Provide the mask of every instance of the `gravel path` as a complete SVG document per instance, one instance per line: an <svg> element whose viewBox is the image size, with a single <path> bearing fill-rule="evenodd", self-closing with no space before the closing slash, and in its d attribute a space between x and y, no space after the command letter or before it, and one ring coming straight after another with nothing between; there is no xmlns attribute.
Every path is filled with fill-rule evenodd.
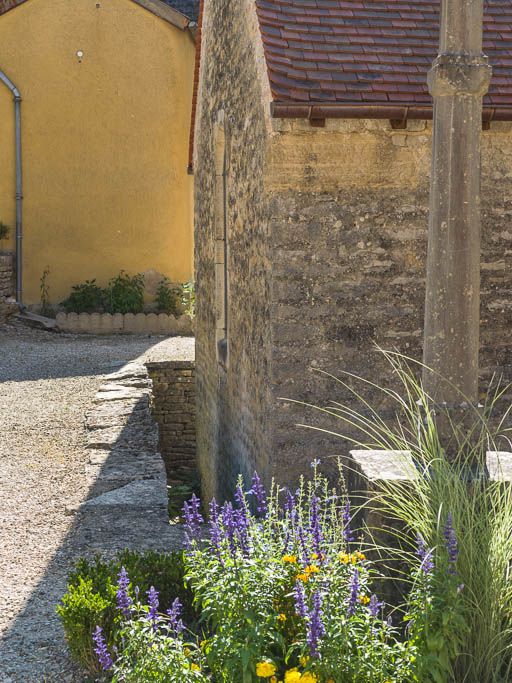
<svg viewBox="0 0 512 683"><path fill-rule="evenodd" d="M0 636L0 682L41 683L55 681L79 681L67 659L59 623L54 614L55 605L65 589L65 577L81 545L74 518L65 512L86 500L88 491L84 470L88 455L85 449L84 417L105 374L112 372L130 360L188 359L193 357L193 340L188 338L94 337L55 334L14 324L0 327Z"/></svg>

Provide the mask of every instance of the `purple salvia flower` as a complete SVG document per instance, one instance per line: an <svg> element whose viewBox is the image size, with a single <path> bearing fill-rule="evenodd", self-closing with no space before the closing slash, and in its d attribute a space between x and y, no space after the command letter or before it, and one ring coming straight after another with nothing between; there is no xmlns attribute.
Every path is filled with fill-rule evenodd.
<svg viewBox="0 0 512 683"><path fill-rule="evenodd" d="M204 520L200 512L200 500L193 494L190 501L184 503L183 508L183 515L185 520L186 530L187 544L189 548L193 541L200 540L201 525L204 524Z"/></svg>
<svg viewBox="0 0 512 683"><path fill-rule="evenodd" d="M416 554L420 560L421 565L421 569L425 575L429 575L432 571L434 567L433 556L433 552L431 549L427 549L424 540L421 535L417 534L417 549Z"/></svg>
<svg viewBox="0 0 512 683"><path fill-rule="evenodd" d="M319 654L318 647L320 641L325 634L325 628L322 619L323 614L322 609L322 597L320 591L317 590L313 595L313 607L310 613L309 618L307 640L310 652L312 658L318 658Z"/></svg>
<svg viewBox="0 0 512 683"><path fill-rule="evenodd" d="M103 629L98 625L93 634L93 641L95 646L94 651L98 658L98 661L103 671L111 669L113 665L113 661L108 649L103 633Z"/></svg>
<svg viewBox="0 0 512 683"><path fill-rule="evenodd" d="M305 618L308 616L308 612L306 604L305 592L302 583L299 581L297 581L294 588L295 607L297 613L300 617Z"/></svg>
<svg viewBox="0 0 512 683"><path fill-rule="evenodd" d="M173 602L170 609L166 612L169 618L169 626L171 631L173 631L176 636L180 635L184 629L184 625L182 620L180 617L182 610L182 605L178 597Z"/></svg>
<svg viewBox="0 0 512 683"><path fill-rule="evenodd" d="M229 547L232 555L235 555L236 551L236 544L235 540L236 530L236 521L233 507L230 501L222 506L222 521Z"/></svg>
<svg viewBox="0 0 512 683"><path fill-rule="evenodd" d="M129 619L131 615L131 610L133 602L128 593L130 581L128 575L124 566L123 565L118 575L118 589L116 595L117 606L125 618Z"/></svg>
<svg viewBox="0 0 512 683"><path fill-rule="evenodd" d="M156 625L159 619L158 613L159 603L159 593L153 586L147 591L149 609L148 616L148 620L152 622L153 628L156 631Z"/></svg>
<svg viewBox="0 0 512 683"><path fill-rule="evenodd" d="M309 529L312 539L312 546L315 553L321 557L321 549L323 537L322 536L322 532L320 524L319 500L318 496L313 495L311 502L310 529Z"/></svg>
<svg viewBox="0 0 512 683"><path fill-rule="evenodd" d="M453 575L456 571L455 567L458 555L458 546L456 534L453 525L453 518L451 513L448 513L444 531L444 536L446 544L446 548L448 553L449 567L449 573Z"/></svg>
<svg viewBox="0 0 512 683"><path fill-rule="evenodd" d="M265 489L257 472L254 472L252 479L252 487L250 493L255 496L257 513L262 517L266 517L268 510L266 497L266 493Z"/></svg>
<svg viewBox="0 0 512 683"><path fill-rule="evenodd" d="M347 610L347 615L351 616L355 614L359 591L359 572L357 568L354 571L350 584L350 589L348 605Z"/></svg>
<svg viewBox="0 0 512 683"><path fill-rule="evenodd" d="M375 594L373 594L370 599L370 601L368 605L368 609L370 614L373 618L377 618L384 604L383 602L380 602Z"/></svg>
<svg viewBox="0 0 512 683"><path fill-rule="evenodd" d="M351 500L347 499L343 512L342 518L343 524L343 537L347 545L351 543L354 540L351 528L352 519L351 510L351 506L350 501Z"/></svg>
<svg viewBox="0 0 512 683"><path fill-rule="evenodd" d="M234 515L236 528L237 538L242 552L245 556L249 556L249 540L248 536L249 526L249 514L245 497L240 484L238 484L235 491L235 499L239 508L234 511Z"/></svg>
<svg viewBox="0 0 512 683"><path fill-rule="evenodd" d="M297 527L297 534L302 555L302 561L305 565L309 563L309 554L307 545L306 534L303 526L300 522Z"/></svg>

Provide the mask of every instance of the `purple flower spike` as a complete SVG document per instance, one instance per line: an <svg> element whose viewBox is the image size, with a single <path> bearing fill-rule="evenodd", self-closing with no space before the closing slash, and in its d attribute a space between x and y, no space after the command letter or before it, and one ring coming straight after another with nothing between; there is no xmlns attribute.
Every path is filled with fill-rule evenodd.
<svg viewBox="0 0 512 683"><path fill-rule="evenodd" d="M417 549L416 554L420 560L421 565L421 569L426 576L430 574L434 568L433 553L432 549L427 549L424 541L422 537L418 533L417 538Z"/></svg>
<svg viewBox="0 0 512 683"><path fill-rule="evenodd" d="M448 553L449 567L449 573L453 575L456 571L455 565L456 565L458 554L458 546L456 534L453 525L453 518L451 513L448 513L444 531L444 536Z"/></svg>
<svg viewBox="0 0 512 683"><path fill-rule="evenodd" d="M302 583L299 581L297 581L294 588L294 594L296 611L299 616L305 619L308 615L308 612L306 604L305 593Z"/></svg>
<svg viewBox="0 0 512 683"><path fill-rule="evenodd" d="M380 602L375 594L373 594L370 599L370 601L368 605L368 609L370 614L373 618L377 618L384 604L383 602Z"/></svg>
<svg viewBox="0 0 512 683"><path fill-rule="evenodd" d="M126 620L131 617L131 610L133 602L131 597L129 596L128 591L130 582L125 568L123 565L118 575L118 589L116 595L117 607L122 613Z"/></svg>
<svg viewBox="0 0 512 683"><path fill-rule="evenodd" d="M321 557L321 549L323 537L320 523L319 500L317 496L313 496L311 502L310 531L312 539L312 545L314 552Z"/></svg>
<svg viewBox="0 0 512 683"><path fill-rule="evenodd" d="M256 508L259 515L264 518L266 517L268 511L266 497L266 493L265 489L257 472L254 472L252 479L252 487L250 493L255 496L256 504Z"/></svg>
<svg viewBox="0 0 512 683"><path fill-rule="evenodd" d="M159 594L157 590L153 586L152 585L147 593L149 609L148 618L152 623L154 631L157 626L156 626L159 619L158 613L159 603Z"/></svg>
<svg viewBox="0 0 512 683"><path fill-rule="evenodd" d="M222 522L228 542L230 550L232 555L235 555L236 551L236 544L235 540L236 532L236 527L235 512L231 503L232 502L226 502L222 508Z"/></svg>
<svg viewBox="0 0 512 683"><path fill-rule="evenodd" d="M318 649L319 643L325 634L325 628L322 619L323 615L322 608L322 597L320 591L316 591L313 595L313 607L309 616L308 633L307 640L310 652L312 658L319 658L319 651Z"/></svg>
<svg viewBox="0 0 512 683"><path fill-rule="evenodd" d="M356 567L353 574L350 585L350 591L347 611L347 615L351 616L355 614L359 591L359 572Z"/></svg>
<svg viewBox="0 0 512 683"><path fill-rule="evenodd" d="M93 641L95 645L94 651L98 658L98 661L103 671L106 671L112 668L113 664L112 658L108 650L106 642L103 633L103 629L99 626L97 626L93 634Z"/></svg>
<svg viewBox="0 0 512 683"><path fill-rule="evenodd" d="M344 508L343 515L343 535L346 545L350 544L354 540L351 528L351 524L352 520L350 500L348 498Z"/></svg>
<svg viewBox="0 0 512 683"><path fill-rule="evenodd" d="M183 516L185 521L187 545L190 547L193 542L199 540L201 531L201 525L204 524L204 520L200 512L200 508L201 504L199 499L193 494L190 501L184 503L183 508Z"/></svg>
<svg viewBox="0 0 512 683"><path fill-rule="evenodd" d="M178 637L184 630L184 625L182 620L180 617L182 610L182 605L178 597L173 602L170 609L166 612L169 618L169 626L171 631Z"/></svg>

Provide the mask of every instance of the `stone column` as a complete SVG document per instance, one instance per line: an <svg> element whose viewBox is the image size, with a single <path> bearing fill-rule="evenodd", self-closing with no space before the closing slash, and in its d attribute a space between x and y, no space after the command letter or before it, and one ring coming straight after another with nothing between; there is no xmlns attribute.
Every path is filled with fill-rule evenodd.
<svg viewBox="0 0 512 683"><path fill-rule="evenodd" d="M424 345L424 363L435 372L424 371L423 381L425 389L436 404L459 405L463 402L460 391L472 404L478 401L478 373L480 286L480 143L482 123L482 99L488 88L491 76L491 69L482 51L483 15L483 0L442 0L440 51L428 75L429 90L434 100L433 149L427 269Z"/></svg>

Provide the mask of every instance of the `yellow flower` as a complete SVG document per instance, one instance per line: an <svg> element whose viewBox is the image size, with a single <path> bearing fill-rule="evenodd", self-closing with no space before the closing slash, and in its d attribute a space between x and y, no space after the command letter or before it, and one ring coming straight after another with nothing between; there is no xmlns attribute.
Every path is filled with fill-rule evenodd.
<svg viewBox="0 0 512 683"><path fill-rule="evenodd" d="M282 613L278 615L277 620L282 622L286 621L287 618L285 614L283 613Z"/></svg>
<svg viewBox="0 0 512 683"><path fill-rule="evenodd" d="M310 672L307 672L303 673L300 679L300 683L316 683L317 681L316 675Z"/></svg>
<svg viewBox="0 0 512 683"><path fill-rule="evenodd" d="M282 561L285 563L296 564L297 562L297 557L294 555L286 555L282 557Z"/></svg>
<svg viewBox="0 0 512 683"><path fill-rule="evenodd" d="M357 559L362 561L366 560L366 557L362 552L358 551L355 554L355 555L357 558Z"/></svg>
<svg viewBox="0 0 512 683"><path fill-rule="evenodd" d="M344 564L348 564L350 561L350 556L346 553L339 553L338 557L341 563Z"/></svg>
<svg viewBox="0 0 512 683"><path fill-rule="evenodd" d="M270 683L278 683L278 680L276 676L272 676L270 679Z"/></svg>
<svg viewBox="0 0 512 683"><path fill-rule="evenodd" d="M256 668L256 673L258 677L263 678L267 678L273 676L276 672L276 666L272 662L268 661L265 661L257 663Z"/></svg>
<svg viewBox="0 0 512 683"><path fill-rule="evenodd" d="M315 565L309 565L304 569L305 573L310 574L312 574L320 572L320 568Z"/></svg>
<svg viewBox="0 0 512 683"><path fill-rule="evenodd" d="M364 605L368 604L370 602L370 598L368 596L364 595L360 595L359 598L359 602Z"/></svg>
<svg viewBox="0 0 512 683"><path fill-rule="evenodd" d="M185 647L183 651L184 654L187 658L190 654L190 649L187 647Z"/></svg>
<svg viewBox="0 0 512 683"><path fill-rule="evenodd" d="M309 576L311 576L307 573L300 573L296 575L295 579L298 580L299 580L305 583L309 581Z"/></svg>
<svg viewBox="0 0 512 683"><path fill-rule="evenodd" d="M192 671L200 671L200 666L198 664L194 663L192 663L190 667Z"/></svg>
<svg viewBox="0 0 512 683"><path fill-rule="evenodd" d="M307 664L309 660L309 657L304 655L299 658L299 661L302 667L306 667Z"/></svg>
<svg viewBox="0 0 512 683"><path fill-rule="evenodd" d="M301 675L297 668L292 668L294 669L288 670L285 674L284 683L297 683L301 681Z"/></svg>

